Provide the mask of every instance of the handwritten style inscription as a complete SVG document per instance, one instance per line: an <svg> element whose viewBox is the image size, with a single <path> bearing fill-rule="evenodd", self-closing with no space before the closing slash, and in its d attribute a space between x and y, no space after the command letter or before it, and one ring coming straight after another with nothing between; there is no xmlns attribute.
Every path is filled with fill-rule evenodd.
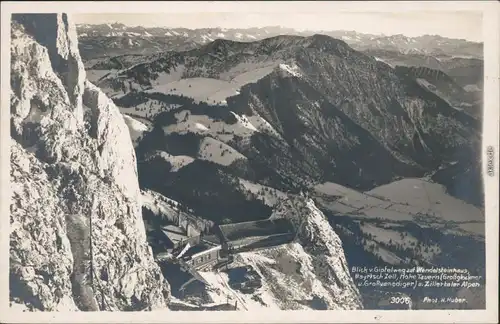
<svg viewBox="0 0 500 324"><path fill-rule="evenodd" d="M445 304L463 304L467 303L467 299L463 298L455 297L439 297L441 298L433 297L427 297L427 296L422 299L423 303L436 304L440 304L438 303Z"/></svg>
<svg viewBox="0 0 500 324"><path fill-rule="evenodd" d="M405 288L438 287L461 288L472 288L479 287L481 276L471 275L467 269L449 268L426 268L422 267L404 268L386 267L352 267L353 278L357 283L358 287L398 287Z"/></svg>

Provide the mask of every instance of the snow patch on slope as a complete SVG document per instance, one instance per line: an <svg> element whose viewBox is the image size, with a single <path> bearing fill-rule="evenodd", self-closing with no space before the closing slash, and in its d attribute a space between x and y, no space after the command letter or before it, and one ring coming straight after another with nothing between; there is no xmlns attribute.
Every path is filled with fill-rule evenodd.
<svg viewBox="0 0 500 324"><path fill-rule="evenodd" d="M394 66L386 61L380 58L376 57L374 57L375 60L383 63L388 65L393 68L394 68Z"/></svg>
<svg viewBox="0 0 500 324"><path fill-rule="evenodd" d="M223 304L228 302L231 304L238 304L238 310L262 310L263 307L268 307L276 310L280 310L274 296L270 295L265 286L259 290L257 294L246 294L234 290L230 287L228 274L221 272L200 272L201 276L209 283L209 287L206 289L208 294L215 304ZM259 299L255 298L256 295L259 296Z"/></svg>
<svg viewBox="0 0 500 324"><path fill-rule="evenodd" d="M356 212L359 214L366 208L385 208L391 204L379 198L367 195L357 191L335 183L327 182L328 183L319 184L314 187L315 194L319 201L321 201L322 206L334 212L342 214ZM401 215L397 214L395 218L399 219ZM407 217L405 218L412 219Z"/></svg>
<svg viewBox="0 0 500 324"><path fill-rule="evenodd" d="M123 114L123 117L127 126L129 130L130 136L135 147L137 145L138 141L142 136L145 131L148 131L148 126L127 115Z"/></svg>
<svg viewBox="0 0 500 324"><path fill-rule="evenodd" d="M477 86L479 85L474 84L470 84L465 86L464 85L464 90L468 92L479 92L482 90Z"/></svg>
<svg viewBox="0 0 500 324"><path fill-rule="evenodd" d="M145 190L141 192L141 203L143 207L146 207L155 214L158 215L162 214L165 215L176 213L180 204L176 201L166 197L151 190Z"/></svg>
<svg viewBox="0 0 500 324"><path fill-rule="evenodd" d="M175 109L182 105L176 104L167 104L163 102L156 100L149 100L145 102L129 108L119 107L120 111L124 114L133 114L142 117L152 119L161 112L168 111Z"/></svg>
<svg viewBox="0 0 500 324"><path fill-rule="evenodd" d="M284 199L288 196L285 193L270 187L254 183L240 178L239 181L242 188L250 192L259 196L259 198L263 200L266 205L273 207L277 204L280 199Z"/></svg>
<svg viewBox="0 0 500 324"><path fill-rule="evenodd" d="M109 96L116 97L123 93L122 89L116 89L116 85L111 85L117 82L122 83L126 91L143 91L147 93L160 93L177 95L181 95L192 98L196 102L202 102L223 104L227 98L238 94L241 87L250 83L256 82L272 72L278 62L251 63L249 62L241 63L225 72L220 72L219 79L202 77L183 78L187 70L186 66L182 64L174 66L166 72L160 72L155 80L150 80L151 86L140 85L134 81L128 82L118 75L124 75L127 70L113 71L98 84ZM134 70L134 66L127 69Z"/></svg>
<svg viewBox="0 0 500 324"><path fill-rule="evenodd" d="M275 136L281 138L280 134L278 133L272 125L259 115L255 114L256 115L249 116L245 116L246 118L255 128L256 129L261 132L270 134Z"/></svg>
<svg viewBox="0 0 500 324"><path fill-rule="evenodd" d="M238 121L233 124L228 124L222 121L216 121L205 115L194 115L187 111L186 109L175 114L176 123L163 127L164 133L174 133L185 134L190 132L205 135L209 135L223 142L227 142L231 140L236 136L246 138L258 131L249 121L246 116L240 116L234 113L232 113Z"/></svg>
<svg viewBox="0 0 500 324"><path fill-rule="evenodd" d="M226 81L208 78L197 77L195 78L182 79L168 82L167 81L161 82L161 80L157 80L151 89L144 91L148 93L158 92L168 94L182 95L193 99L197 102L220 103L228 97L236 95L239 88L237 84L232 84Z"/></svg>
<svg viewBox="0 0 500 324"><path fill-rule="evenodd" d="M200 149L198 153L198 158L205 160L211 161L222 165L227 166L231 164L237 160L246 160L247 158L243 155L228 145L222 142L215 139L209 137L205 137L202 141L200 145Z"/></svg>
<svg viewBox="0 0 500 324"><path fill-rule="evenodd" d="M86 70L86 75L88 80L94 84L98 82L98 81L109 73L112 73L117 71L115 70L100 70L88 69L90 70Z"/></svg>
<svg viewBox="0 0 500 324"><path fill-rule="evenodd" d="M446 221L455 221L459 222L476 221L484 221L484 214L477 208L469 204L446 193L446 188L439 184L426 181L422 179L413 179L407 178L384 185L367 192L369 194L380 196L393 202L407 204L417 207L423 212L430 209L440 216L440 218Z"/></svg>
<svg viewBox="0 0 500 324"><path fill-rule="evenodd" d="M301 77L302 75L299 67L295 64L290 65L282 63L279 64L279 69L295 77Z"/></svg>
<svg viewBox="0 0 500 324"><path fill-rule="evenodd" d="M164 151L157 151L149 158L159 157L170 163L172 166L171 172L176 172L182 168L183 167L190 164L191 163L195 160L193 157L182 155L172 155Z"/></svg>

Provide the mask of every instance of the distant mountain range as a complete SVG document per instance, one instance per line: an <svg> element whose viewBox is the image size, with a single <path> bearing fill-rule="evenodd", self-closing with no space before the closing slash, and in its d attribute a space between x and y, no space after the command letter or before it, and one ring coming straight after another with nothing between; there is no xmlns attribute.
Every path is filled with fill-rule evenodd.
<svg viewBox="0 0 500 324"><path fill-rule="evenodd" d="M130 50L134 50L134 54L148 54L166 50L187 50L211 42L217 39L224 39L245 42L249 42L279 35L287 35L310 36L314 34L322 34L343 40L356 50L375 50L394 51L405 54L418 54L423 55L460 57L482 59L483 55L483 44L459 39L452 39L435 35L427 35L416 37L409 37L402 35L383 36L358 33L353 31L327 31L323 30L311 31L299 31L278 26L242 29L208 28L198 29L176 28L164 28L160 27L148 28L139 26L132 27L117 23L93 25L85 24L77 25L81 52L84 60L102 56L108 56L126 53L131 54Z"/></svg>
<svg viewBox="0 0 500 324"><path fill-rule="evenodd" d="M88 70L106 70L112 67L118 69L125 68L149 59L149 55L162 53L166 51L184 51L202 46L218 39L224 39L239 42L250 42L281 35L310 36L317 34L325 35L342 40L351 47L392 66L424 67L444 72L467 91L474 92L481 98L483 85L483 44L469 41L429 35L417 37L407 37L402 35L386 36L364 34L351 31L297 31L293 29L276 26L272 27L240 29L207 28L201 29L128 27L122 24L102 24L100 25L77 25L80 53Z"/></svg>

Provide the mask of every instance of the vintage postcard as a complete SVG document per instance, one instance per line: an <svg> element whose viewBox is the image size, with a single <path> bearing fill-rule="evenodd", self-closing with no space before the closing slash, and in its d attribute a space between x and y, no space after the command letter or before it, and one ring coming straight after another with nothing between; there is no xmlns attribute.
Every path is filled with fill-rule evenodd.
<svg viewBox="0 0 500 324"><path fill-rule="evenodd" d="M36 2L2 2L2 45L1 174L2 242L1 321L6 323L199 322L434 322L497 322L498 313L498 167L500 56L500 5L495 1L449 2L208 2Z"/></svg>

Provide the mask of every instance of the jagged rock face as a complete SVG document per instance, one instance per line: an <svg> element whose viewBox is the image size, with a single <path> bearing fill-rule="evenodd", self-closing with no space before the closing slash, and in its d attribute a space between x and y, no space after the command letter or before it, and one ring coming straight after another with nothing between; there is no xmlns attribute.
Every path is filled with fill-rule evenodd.
<svg viewBox="0 0 500 324"><path fill-rule="evenodd" d="M11 163L12 204L11 209L11 303L24 305L31 310L140 310L164 307L169 295L169 288L153 258L147 243L142 219L134 151L125 122L114 104L93 85L85 81L85 72L78 53L76 35L67 15L62 14L13 15L11 53L11 116Z"/></svg>
<svg viewBox="0 0 500 324"><path fill-rule="evenodd" d="M58 15L54 16L43 14L34 14L30 15L13 15L13 20L23 26L26 32L31 35L38 44L47 49L51 67L58 78L63 84L75 115L80 119L82 118L82 100L81 95L83 91L83 83L85 79L85 73L79 53L75 27L68 22L68 18L64 15ZM17 87L13 86L14 90Z"/></svg>
<svg viewBox="0 0 500 324"><path fill-rule="evenodd" d="M396 73L402 76L414 78L423 87L447 101L448 104L452 106L465 111L478 119L482 117L482 91L476 91L468 92L458 84L449 76L445 73L441 71L424 67L413 67L397 66L395 70Z"/></svg>
<svg viewBox="0 0 500 324"><path fill-rule="evenodd" d="M300 245L300 250L308 256L306 260L301 260L302 265L303 281L309 281L315 294L324 300L330 309L358 309L362 308L361 298L359 292L350 275L341 240L329 224L325 216L315 205L311 199L300 197L283 200L270 218L288 218L297 230L297 241ZM296 253L288 253L293 256Z"/></svg>

